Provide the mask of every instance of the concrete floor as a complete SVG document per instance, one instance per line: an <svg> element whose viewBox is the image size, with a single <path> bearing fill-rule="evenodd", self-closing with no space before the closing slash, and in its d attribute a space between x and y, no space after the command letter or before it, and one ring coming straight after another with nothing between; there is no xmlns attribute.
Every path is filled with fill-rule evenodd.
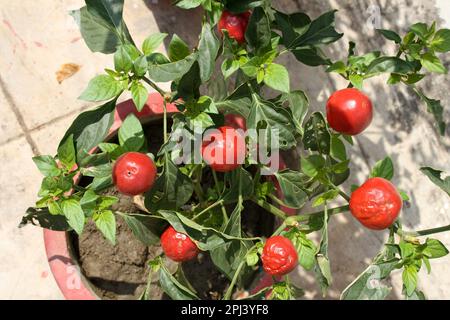
<svg viewBox="0 0 450 320"><path fill-rule="evenodd" d="M0 299L62 299L61 295L49 270L44 251L41 229L31 227L16 228L26 207L33 205L41 178L31 159L34 155L55 153L57 143L71 122L79 112L92 106L76 99L90 78L112 64L112 57L91 53L82 41L77 26L67 12L83 5L83 0L68 0L14 1L0 0L0 111L3 120L0 126L0 223ZM375 79L365 88L373 99L377 110L373 124L365 134L358 138L358 142L352 153L354 174L348 184L362 182L367 175L371 165L388 154L394 159L397 171L395 182L412 197L411 205L402 212L403 222L407 228L421 229L450 223L448 198L417 171L424 164L450 171L450 139L437 137L430 117L423 112L424 106L407 91L387 87L382 79ZM440 27L450 27L450 4L448 0L421 1L417 0L373 1L328 0L321 1L276 0L286 11L302 9L313 17L332 8L339 8L337 29L347 34L345 38L331 48L330 53L335 59L344 57L349 39L358 42L361 52L380 48L391 50L384 40L375 35L370 24L371 9L380 8L380 26L403 32L407 26L418 21L438 21ZM330 255L334 280L330 296L335 297L360 272L380 248L386 235L365 230L346 215L332 221L330 232ZM126 0L125 18L137 43L141 43L146 36L156 31L177 33L194 44L197 31L190 12L170 9L164 0ZM341 80L317 69L301 66L292 59L286 59L292 74L293 87L303 89L308 93L314 107L322 110L327 97L331 91L344 85ZM450 256L433 263L432 275L421 274L419 285L429 297L435 299L450 298ZM431 97L442 99L445 106L450 106L449 76L438 76L422 85ZM59 85L54 74L65 63L75 63L81 65L80 71ZM310 275L300 271L296 279L306 290L308 299L320 297ZM442 234L437 237L450 247L450 234ZM400 277L396 272L392 280L397 289ZM400 292L396 289L394 297L400 297Z"/></svg>

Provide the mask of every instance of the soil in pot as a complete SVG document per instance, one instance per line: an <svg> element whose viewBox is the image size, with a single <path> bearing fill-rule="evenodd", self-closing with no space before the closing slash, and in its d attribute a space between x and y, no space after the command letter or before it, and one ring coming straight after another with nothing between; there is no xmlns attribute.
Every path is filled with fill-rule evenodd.
<svg viewBox="0 0 450 320"><path fill-rule="evenodd" d="M146 246L134 237L131 230L121 218L116 215L117 223L116 246L106 240L93 223L88 223L82 235L78 237L74 232L69 235L73 249L73 253L80 265L83 274L90 281L92 289L101 299L138 299L146 287L148 278L148 267L147 262L153 259L162 252L160 246ZM183 264L182 269L184 274L201 299L212 300L222 298L223 293L229 284L229 280L221 273L213 263L208 253L201 253L197 259ZM269 236L273 229L274 221L273 216L251 203L246 202L243 217L243 230L253 236ZM162 141L161 125L158 120L145 127L150 152L157 153ZM110 188L103 193L119 197L119 201L112 209L126 213L140 213L139 209L133 202L132 198L119 194L115 188ZM154 274L151 289L151 299L169 299L162 291L158 285L158 278ZM167 259L166 264L171 269L176 270L176 264ZM90 183L82 180L79 185Z"/></svg>

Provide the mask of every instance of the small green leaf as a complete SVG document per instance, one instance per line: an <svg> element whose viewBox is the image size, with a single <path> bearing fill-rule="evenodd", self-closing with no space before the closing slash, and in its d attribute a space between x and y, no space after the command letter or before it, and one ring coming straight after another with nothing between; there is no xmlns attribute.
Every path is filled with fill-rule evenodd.
<svg viewBox="0 0 450 320"><path fill-rule="evenodd" d="M442 29L438 31L437 31L431 43L431 48L436 51L439 52L449 52L450 50L450 29Z"/></svg>
<svg viewBox="0 0 450 320"><path fill-rule="evenodd" d="M58 166L54 158L48 155L43 155L45 156L37 156L32 158L33 161L39 170L44 176L49 177L54 177L60 175L61 171L58 167Z"/></svg>
<svg viewBox="0 0 450 320"><path fill-rule="evenodd" d="M399 193L403 201L410 201L410 198L406 192L402 190L398 190Z"/></svg>
<svg viewBox="0 0 450 320"><path fill-rule="evenodd" d="M331 156L337 160L339 160L343 161L347 160L346 148L345 145L339 137L339 135L332 135L331 140L331 150L330 152Z"/></svg>
<svg viewBox="0 0 450 320"><path fill-rule="evenodd" d="M364 79L362 75L357 74L353 74L349 76L349 79L352 85L356 88L360 90L364 89L363 88L363 83Z"/></svg>
<svg viewBox="0 0 450 320"><path fill-rule="evenodd" d="M143 77L146 73L148 68L148 64L147 57L143 56L141 56L134 62L133 69L134 73L139 77Z"/></svg>
<svg viewBox="0 0 450 320"><path fill-rule="evenodd" d="M84 228L85 220L85 216L79 201L72 199L69 199L62 201L61 208L64 214L67 219L68 224L78 233L76 234L81 234Z"/></svg>
<svg viewBox="0 0 450 320"><path fill-rule="evenodd" d="M168 52L169 59L173 62L179 61L185 58L191 53L189 47L185 41L181 39L178 35L174 34L171 41L169 45Z"/></svg>
<svg viewBox="0 0 450 320"><path fill-rule="evenodd" d="M169 296L174 300L197 300L198 298L191 290L184 286L172 275L168 272L163 265L160 270L160 284L165 293Z"/></svg>
<svg viewBox="0 0 450 320"><path fill-rule="evenodd" d="M114 55L114 62L115 70L118 72L122 72L127 73L132 70L133 65L133 61L127 50L126 50L124 46L120 46Z"/></svg>
<svg viewBox="0 0 450 320"><path fill-rule="evenodd" d="M307 194L303 189L305 182L305 176L299 172L290 170L286 170L275 173L277 179L284 196L282 202L289 207L298 209L302 207L306 202L308 198Z"/></svg>
<svg viewBox="0 0 450 320"><path fill-rule="evenodd" d="M404 285L406 289L407 296L411 296L417 287L418 277L418 272L416 266L412 265L406 265L402 274L402 278Z"/></svg>
<svg viewBox="0 0 450 320"><path fill-rule="evenodd" d="M308 149L312 151L316 151L322 154L330 154L331 148L331 135L328 128L327 123L323 114L319 112L316 112L311 115L305 126L305 132L303 136L303 142L305 149Z"/></svg>
<svg viewBox="0 0 450 320"><path fill-rule="evenodd" d="M311 155L313 156L306 157L302 157L301 160L301 168L303 172L304 173L308 176L312 178L315 178L324 167L325 165L325 159L320 155Z"/></svg>
<svg viewBox="0 0 450 320"><path fill-rule="evenodd" d="M419 170L428 177L434 184L440 188L450 196L450 176L448 176L444 179L441 178L443 171L438 170L428 167L424 167Z"/></svg>
<svg viewBox="0 0 450 320"><path fill-rule="evenodd" d="M334 72L344 75L345 75L347 71L347 67L343 61L338 61L332 64L332 65L328 67L326 71L329 73Z"/></svg>
<svg viewBox="0 0 450 320"><path fill-rule="evenodd" d="M440 100L437 100L429 98L421 91L418 89L414 89L415 93L420 97L422 101L426 103L427 107L427 111L433 115L438 127L441 136L445 135L446 125L443 114L444 113L444 109L442 105Z"/></svg>
<svg viewBox="0 0 450 320"><path fill-rule="evenodd" d="M148 99L148 91L146 87L139 82L136 82L131 85L131 92L133 101L138 111L142 111L142 110L146 103Z"/></svg>
<svg viewBox="0 0 450 320"><path fill-rule="evenodd" d="M392 161L390 157L386 157L385 159L377 162L373 168L371 173L370 176L372 178L376 177L380 177L385 179L390 180L393 178L394 174L394 166Z"/></svg>
<svg viewBox="0 0 450 320"><path fill-rule="evenodd" d="M139 214L132 214L118 213L124 220L133 233L136 238L144 244L149 246L158 244L160 240L159 236L162 232L166 224L161 222L161 220L156 218L149 215Z"/></svg>
<svg viewBox="0 0 450 320"><path fill-rule="evenodd" d="M142 46L143 53L147 56L154 52L161 45L164 40L168 35L169 34L163 33L155 33L145 39Z"/></svg>
<svg viewBox="0 0 450 320"><path fill-rule="evenodd" d="M411 72L414 72L414 65L408 62L396 57L389 57L383 56L373 60L367 69L367 77L375 76L381 73L393 73L405 75Z"/></svg>
<svg viewBox="0 0 450 320"><path fill-rule="evenodd" d="M425 244L426 246L424 250L422 251L424 255L426 255L429 259L433 259L440 258L446 256L449 252L443 243L436 239L427 239Z"/></svg>
<svg viewBox="0 0 450 320"><path fill-rule="evenodd" d="M94 219L97 227L102 233L105 237L107 239L114 245L115 245L116 239L116 222L115 217L112 211L108 210L105 210L96 215Z"/></svg>
<svg viewBox="0 0 450 320"><path fill-rule="evenodd" d="M140 122L134 114L129 114L120 128L118 134L120 144L123 149L128 152L133 151L139 151L143 146L145 142L145 138L144 133L142 126Z"/></svg>
<svg viewBox="0 0 450 320"><path fill-rule="evenodd" d="M266 85L276 90L286 93L290 92L290 85L289 74L287 70L283 65L272 63L266 68L264 77L264 81Z"/></svg>
<svg viewBox="0 0 450 320"><path fill-rule="evenodd" d="M315 199L312 205L312 207L317 207L325 203L328 201L334 200L339 194L339 191L334 189L332 189L322 194Z"/></svg>
<svg viewBox="0 0 450 320"><path fill-rule="evenodd" d="M157 64L153 63L149 64L148 72L152 80L159 82L167 82L179 79L190 70L192 66L197 59L199 53L193 53L186 57L186 58L179 61L161 64Z"/></svg>
<svg viewBox="0 0 450 320"><path fill-rule="evenodd" d="M265 11L263 7L256 7L253 11L248 24L245 36L248 44L252 47L258 52L262 52L269 47L270 47L271 43L272 34L271 29L270 20Z"/></svg>
<svg viewBox="0 0 450 320"><path fill-rule="evenodd" d="M440 73L444 74L448 72L447 68L443 65L439 58L433 53L431 52L427 52L421 56L421 60L420 60L422 64L428 71L433 72Z"/></svg>
<svg viewBox="0 0 450 320"><path fill-rule="evenodd" d="M239 61L231 59L228 59L224 60L221 66L221 70L223 75L225 79L227 79L238 70L240 65L239 62Z"/></svg>
<svg viewBox="0 0 450 320"><path fill-rule="evenodd" d="M200 69L200 77L203 84L208 81L213 73L215 66L217 56L220 47L220 43L212 28L212 27L209 23L205 23L203 26L199 44L198 49L199 58L198 61Z"/></svg>
<svg viewBox="0 0 450 320"><path fill-rule="evenodd" d="M73 137L73 134L71 134L58 149L57 154L58 152L58 158L61 163L69 170L75 165L76 161L76 155Z"/></svg>
<svg viewBox="0 0 450 320"><path fill-rule="evenodd" d="M89 82L88 86L78 99L95 102L107 100L111 99L118 96L124 89L123 83L117 80L109 75L99 75L94 78Z"/></svg>
<svg viewBox="0 0 450 320"><path fill-rule="evenodd" d="M253 253L247 254L246 259L247 265L251 267L251 266L255 266L258 263L259 259L258 254L255 252L251 252Z"/></svg>
<svg viewBox="0 0 450 320"><path fill-rule="evenodd" d="M400 44L402 41L401 37L395 32L391 30L381 29L377 29L377 31L381 33L386 39L393 41L398 44Z"/></svg>

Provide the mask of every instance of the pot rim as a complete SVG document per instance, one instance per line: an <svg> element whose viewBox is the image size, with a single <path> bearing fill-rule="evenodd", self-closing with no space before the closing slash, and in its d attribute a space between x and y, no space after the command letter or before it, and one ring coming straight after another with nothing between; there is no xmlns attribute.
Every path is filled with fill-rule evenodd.
<svg viewBox="0 0 450 320"><path fill-rule="evenodd" d="M45 229L43 231L45 249L49 266L57 284L65 299L70 300L99 300L101 299L93 290L89 281L83 274L77 260L72 253L72 247L68 238L68 232ZM110 138L116 134L122 123L128 115L132 113L136 115L142 123L162 118L164 112L163 97L157 92L149 94L147 102L141 112L137 111L133 102L131 99L118 104L115 111L113 124L106 139ZM271 285L273 281L272 277L264 273L253 290L253 292L257 292L263 288ZM171 104L166 104L167 112L171 114L179 112L175 105ZM289 215L295 214L295 210L285 207L280 208ZM286 166L282 158L280 160L280 166L283 170ZM280 191L278 196L283 197ZM274 183L278 181L273 177ZM95 152L95 149L90 151Z"/></svg>

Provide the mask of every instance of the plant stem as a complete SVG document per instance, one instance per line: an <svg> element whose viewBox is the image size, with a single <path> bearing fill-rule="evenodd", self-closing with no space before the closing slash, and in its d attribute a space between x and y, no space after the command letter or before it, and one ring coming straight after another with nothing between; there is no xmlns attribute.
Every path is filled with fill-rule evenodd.
<svg viewBox="0 0 450 320"><path fill-rule="evenodd" d="M273 236L276 236L280 234L287 226L285 222L283 222L277 229L273 234Z"/></svg>
<svg viewBox="0 0 450 320"><path fill-rule="evenodd" d="M221 192L219 185L219 181L216 172L213 170L211 170L214 179L216 192L217 192L218 196L220 196ZM227 223L228 221L228 215L225 206L222 201L221 208L222 212L224 221L224 223Z"/></svg>
<svg viewBox="0 0 450 320"><path fill-rule="evenodd" d="M204 214L205 213L220 205L223 205L224 201L222 200L221 200L214 203L205 209L203 210L192 218L194 221Z"/></svg>
<svg viewBox="0 0 450 320"><path fill-rule="evenodd" d="M233 292L233 289L237 281L239 275L243 267L246 262L246 259L244 258L239 265L233 277L232 281L225 294L223 299L226 300L230 300Z"/></svg>
<svg viewBox="0 0 450 320"><path fill-rule="evenodd" d="M166 92L163 90L157 85L152 81L149 79L145 77L143 77L142 80L148 84L155 90L164 98Z"/></svg>
<svg viewBox="0 0 450 320"><path fill-rule="evenodd" d="M343 191L339 189L339 195L343 198L348 202L350 202L350 196L349 196Z"/></svg>
<svg viewBox="0 0 450 320"><path fill-rule="evenodd" d="M258 205L263 208L267 211L280 218L284 220L288 217L285 212L284 212L280 209L261 199L251 199L252 201Z"/></svg>
<svg viewBox="0 0 450 320"><path fill-rule="evenodd" d="M203 203L204 201L204 195L203 190L200 183L201 183L202 175L202 166L200 165L199 164L195 170L194 169L196 175L195 180L194 187L194 191L198 198L200 203Z"/></svg>
<svg viewBox="0 0 450 320"><path fill-rule="evenodd" d="M322 215L325 214L325 210L321 210L323 211L319 211L296 216L292 216L288 218L294 221L301 222L308 221L310 217L318 215ZM347 205L330 209L327 209L328 216L331 216L339 214L345 212L349 211L349 206Z"/></svg>
<svg viewBox="0 0 450 320"><path fill-rule="evenodd" d="M167 108L166 104L167 104L165 99L164 97L163 104L163 112L164 110L163 117L163 125L164 139L164 143L167 143L168 139L167 124Z"/></svg>
<svg viewBox="0 0 450 320"><path fill-rule="evenodd" d="M450 225L446 225L448 226L443 226L441 227L423 230L418 231L414 231L406 232L408 231L397 230L396 232L399 236L403 236L416 237L425 236L440 233L448 231L450 231Z"/></svg>

